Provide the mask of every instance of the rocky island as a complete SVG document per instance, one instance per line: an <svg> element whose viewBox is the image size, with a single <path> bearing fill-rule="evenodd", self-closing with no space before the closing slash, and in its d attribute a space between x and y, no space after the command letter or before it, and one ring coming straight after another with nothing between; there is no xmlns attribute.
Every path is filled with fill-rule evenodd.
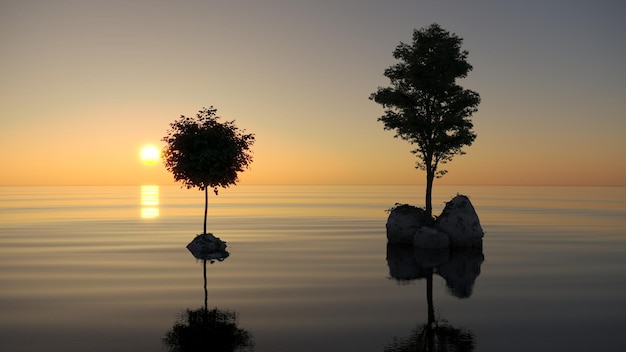
<svg viewBox="0 0 626 352"><path fill-rule="evenodd" d="M477 214L468 197L463 195L457 195L446 204L441 214L434 220L427 217L423 209L407 204L397 204L391 210L386 224L387 236L389 244L411 244L416 247L425 249L446 248L482 248L482 238L484 234Z"/></svg>

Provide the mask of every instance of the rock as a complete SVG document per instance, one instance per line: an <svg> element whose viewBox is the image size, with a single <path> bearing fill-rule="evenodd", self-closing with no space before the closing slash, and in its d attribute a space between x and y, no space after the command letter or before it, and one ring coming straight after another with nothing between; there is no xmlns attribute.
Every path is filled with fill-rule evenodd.
<svg viewBox="0 0 626 352"><path fill-rule="evenodd" d="M229 254L226 250L227 244L210 233L205 234L198 234L186 247L197 259L210 260L222 260L229 256Z"/></svg>
<svg viewBox="0 0 626 352"><path fill-rule="evenodd" d="M394 244L413 244L413 239L417 230L424 225L424 210L413 206L404 204L405 205L396 204L396 206L390 210L390 214L387 220L386 226L388 242Z"/></svg>
<svg viewBox="0 0 626 352"><path fill-rule="evenodd" d="M441 232L434 228L426 226L422 226L415 233L413 239L413 245L418 248L429 249L448 248L450 244L449 238L447 234Z"/></svg>
<svg viewBox="0 0 626 352"><path fill-rule="evenodd" d="M413 247L413 253L416 264L422 268L435 268L445 263L449 260L449 248L442 248L428 249Z"/></svg>
<svg viewBox="0 0 626 352"><path fill-rule="evenodd" d="M440 231L448 235L451 247L465 247L482 248L482 239L484 232L482 228L478 217L468 197L461 195L457 195L452 200L447 203L442 212L435 222L435 228Z"/></svg>

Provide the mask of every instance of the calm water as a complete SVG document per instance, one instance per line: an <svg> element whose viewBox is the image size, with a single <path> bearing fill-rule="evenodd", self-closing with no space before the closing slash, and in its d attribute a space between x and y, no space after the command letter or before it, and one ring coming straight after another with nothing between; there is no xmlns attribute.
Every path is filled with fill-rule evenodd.
<svg viewBox="0 0 626 352"><path fill-rule="evenodd" d="M202 229L203 195L200 191L166 187L0 187L0 350L6 351L168 351L163 339L189 311L204 307L203 263L195 259L184 246ZM257 351L408 351L428 319L427 281L415 265L415 252L387 249L385 230L386 210L396 202L422 204L423 187L369 186L239 186L210 197L208 230L228 243L230 258L206 266L208 307L237 313L237 328L251 335ZM438 325L462 334L466 346L476 351L624 351L623 334L626 327L626 188L435 187L435 214L455 193L469 194L486 232L481 260L450 253L456 264L452 269L462 276L471 267L474 273L457 282L463 294L453 295L440 267L432 277L432 308ZM398 273L418 273L415 280L396 280Z"/></svg>

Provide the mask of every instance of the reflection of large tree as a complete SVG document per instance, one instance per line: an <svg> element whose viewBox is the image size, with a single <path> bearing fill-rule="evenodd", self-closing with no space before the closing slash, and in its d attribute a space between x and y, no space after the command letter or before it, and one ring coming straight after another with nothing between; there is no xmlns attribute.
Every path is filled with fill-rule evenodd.
<svg viewBox="0 0 626 352"><path fill-rule="evenodd" d="M392 343L385 347L385 352L433 351L442 352L446 351L465 352L474 351L475 346L473 334L470 331L456 328L449 325L441 325L431 326L428 324L421 324L413 331L409 337L402 339L395 339Z"/></svg>
<svg viewBox="0 0 626 352"><path fill-rule="evenodd" d="M401 339L394 338L393 342L384 348L386 352L420 351L436 351L440 352L451 351L466 352L473 351L475 347L474 336L470 331L454 327L444 321L440 321L435 318L433 299L433 274L437 274L443 277L450 293L459 298L467 298L471 295L475 281L480 273L480 266L484 260L483 251L472 249L468 250L452 249L423 250L407 246L387 244L387 260L391 277L401 283L421 279L426 279L428 312L427 323L419 325L414 329L409 337Z"/></svg>
<svg viewBox="0 0 626 352"><path fill-rule="evenodd" d="M212 264L214 260L223 261L229 254L225 252L221 255L215 254L209 259L203 257L204 299L204 307L196 309L187 309L179 318L170 331L168 331L163 339L163 343L167 346L170 352L179 352L212 351L222 352L245 351L253 351L254 344L251 333L237 326L237 312L215 308L208 310L208 295L206 273L206 263L208 259ZM199 258L195 253L194 257Z"/></svg>

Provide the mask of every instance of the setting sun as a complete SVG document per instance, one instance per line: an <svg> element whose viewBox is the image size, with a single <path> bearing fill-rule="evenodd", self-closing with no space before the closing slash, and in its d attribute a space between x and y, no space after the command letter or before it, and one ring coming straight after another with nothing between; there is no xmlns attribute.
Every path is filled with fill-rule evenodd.
<svg viewBox="0 0 626 352"><path fill-rule="evenodd" d="M155 147L150 145L142 148L141 153L141 159L144 164L148 165L152 165L156 163L159 159L160 158L160 154L159 150Z"/></svg>

